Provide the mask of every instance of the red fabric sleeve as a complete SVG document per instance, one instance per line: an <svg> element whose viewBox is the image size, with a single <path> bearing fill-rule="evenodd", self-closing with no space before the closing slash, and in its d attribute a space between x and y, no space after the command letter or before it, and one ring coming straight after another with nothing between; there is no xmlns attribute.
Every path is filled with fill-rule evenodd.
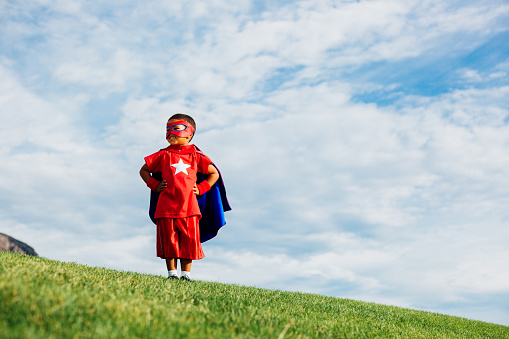
<svg viewBox="0 0 509 339"><path fill-rule="evenodd" d="M208 168L211 163L212 165L212 162L210 158L203 154L199 154L198 157L198 167L197 171L204 174L209 174Z"/></svg>
<svg viewBox="0 0 509 339"><path fill-rule="evenodd" d="M164 150L162 150L155 153L144 158L150 172L153 173L161 171L161 160L163 156L164 152Z"/></svg>

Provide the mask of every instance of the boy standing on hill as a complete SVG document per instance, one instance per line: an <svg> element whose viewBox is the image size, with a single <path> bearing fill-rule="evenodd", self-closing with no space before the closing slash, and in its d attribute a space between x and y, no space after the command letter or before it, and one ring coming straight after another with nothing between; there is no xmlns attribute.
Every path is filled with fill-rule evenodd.
<svg viewBox="0 0 509 339"><path fill-rule="evenodd" d="M177 259L180 259L182 280L192 280L190 275L192 260L202 259L204 255L200 241L200 234L199 221L201 214L196 195L201 195L210 190L219 178L219 173L209 158L197 150L195 146L189 144L195 133L196 125L193 118L184 114L175 114L168 120L166 138L170 146L146 157L145 163L140 170L140 175L150 189L160 193L154 217L157 225L157 256L165 259L169 278L178 280L177 269ZM208 175L201 183L196 184L198 172ZM155 180L150 173L162 172L162 181Z"/></svg>

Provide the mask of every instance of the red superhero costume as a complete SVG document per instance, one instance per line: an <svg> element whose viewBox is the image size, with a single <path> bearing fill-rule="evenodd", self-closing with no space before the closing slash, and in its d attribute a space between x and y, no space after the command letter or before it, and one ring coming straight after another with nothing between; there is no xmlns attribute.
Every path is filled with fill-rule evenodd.
<svg viewBox="0 0 509 339"><path fill-rule="evenodd" d="M144 158L151 173L161 172L163 180L167 182L167 188L160 193L154 217L157 221L157 255L162 258L179 258L196 260L204 257L200 242L199 221L201 214L196 195L193 193L193 188L196 183L198 173L208 174L208 168L212 161L202 153L198 154L195 145L170 146Z"/></svg>

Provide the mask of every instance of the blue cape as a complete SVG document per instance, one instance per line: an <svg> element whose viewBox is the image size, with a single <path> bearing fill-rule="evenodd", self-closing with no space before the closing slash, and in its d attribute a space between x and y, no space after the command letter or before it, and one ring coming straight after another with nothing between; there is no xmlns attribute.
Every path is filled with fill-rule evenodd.
<svg viewBox="0 0 509 339"><path fill-rule="evenodd" d="M226 196L226 192L223 180L218 168L219 178L209 191L198 197L198 203L202 216L199 222L200 232L200 240L202 243L211 239L216 236L220 228L226 224L224 212L231 210L229 203ZM151 190L149 214L152 221L156 224L156 220L154 217L158 199L160 193ZM158 181L162 181L162 172L157 172L151 175ZM198 173L197 176L197 183L201 182L205 179L205 175ZM217 168L216 164L211 164L213 165Z"/></svg>

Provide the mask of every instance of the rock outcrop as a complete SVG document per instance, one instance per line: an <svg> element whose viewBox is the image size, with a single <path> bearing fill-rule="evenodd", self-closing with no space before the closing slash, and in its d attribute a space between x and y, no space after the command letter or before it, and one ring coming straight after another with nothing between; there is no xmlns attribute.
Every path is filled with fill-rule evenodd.
<svg viewBox="0 0 509 339"><path fill-rule="evenodd" d="M8 251L17 253L30 255L35 256L39 256L32 247L22 242L0 232L0 251Z"/></svg>

